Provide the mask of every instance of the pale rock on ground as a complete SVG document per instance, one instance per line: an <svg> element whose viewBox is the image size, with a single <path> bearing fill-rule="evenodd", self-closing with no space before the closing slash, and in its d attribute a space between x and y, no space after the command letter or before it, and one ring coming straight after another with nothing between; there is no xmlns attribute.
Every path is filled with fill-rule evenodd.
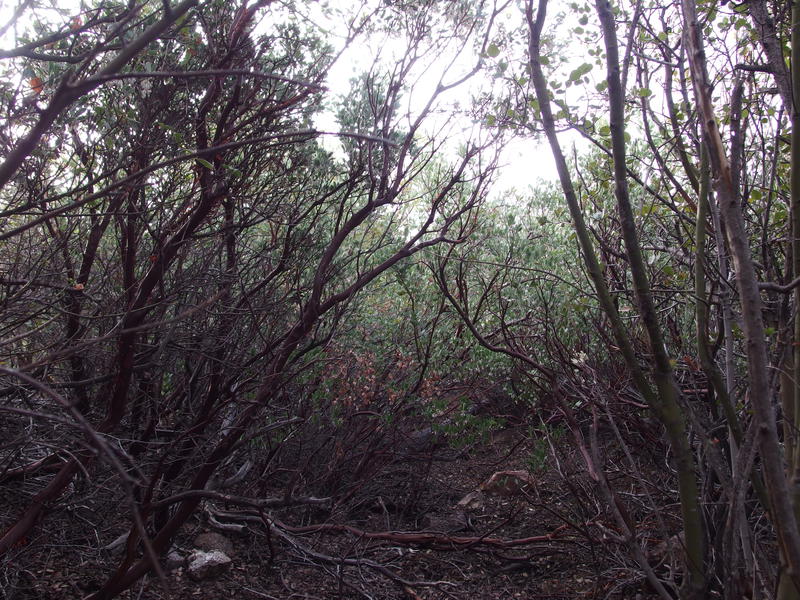
<svg viewBox="0 0 800 600"><path fill-rule="evenodd" d="M190 578L197 581L217 576L229 568L232 562L230 558L224 553L219 550L214 550L207 552L200 550L195 550L188 558L188 563L187 572Z"/></svg>
<svg viewBox="0 0 800 600"><path fill-rule="evenodd" d="M184 565L185 563L185 557L176 551L172 550L166 555L165 562L165 566L168 571L172 571Z"/></svg>

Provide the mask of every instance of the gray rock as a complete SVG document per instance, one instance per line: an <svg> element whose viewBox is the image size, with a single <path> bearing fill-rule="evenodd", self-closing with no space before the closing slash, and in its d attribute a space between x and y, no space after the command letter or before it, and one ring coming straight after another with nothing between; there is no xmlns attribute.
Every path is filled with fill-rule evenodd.
<svg viewBox="0 0 800 600"><path fill-rule="evenodd" d="M443 433L435 431L431 428L426 428L414 431L408 434L402 451L407 454L428 454L447 446L447 440Z"/></svg>
<svg viewBox="0 0 800 600"><path fill-rule="evenodd" d="M194 547L207 552L218 550L230 557L236 556L232 542L226 536L213 532L208 533L203 533L197 536L194 541Z"/></svg>
<svg viewBox="0 0 800 600"><path fill-rule="evenodd" d="M528 471L518 470L503 470L495 473L486 481L479 486L480 490L487 494L502 496L512 496L523 493L527 488L535 486L535 481Z"/></svg>
<svg viewBox="0 0 800 600"><path fill-rule="evenodd" d="M231 565L232 561L227 555L218 550L214 550L207 552L200 550L195 550L188 558L188 563L187 572L190 578L197 581L217 576L226 571Z"/></svg>
<svg viewBox="0 0 800 600"><path fill-rule="evenodd" d="M464 510L477 510L482 509L485 504L485 498L483 493L479 490L475 490L466 495L456 504L457 508Z"/></svg>
<svg viewBox="0 0 800 600"><path fill-rule="evenodd" d="M165 558L165 566L168 571L172 571L184 565L185 563L185 558L178 552L173 550L168 553Z"/></svg>

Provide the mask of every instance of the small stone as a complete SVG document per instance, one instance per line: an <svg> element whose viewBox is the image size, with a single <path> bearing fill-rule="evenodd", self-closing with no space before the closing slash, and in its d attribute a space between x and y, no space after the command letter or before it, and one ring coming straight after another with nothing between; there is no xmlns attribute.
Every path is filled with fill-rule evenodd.
<svg viewBox="0 0 800 600"><path fill-rule="evenodd" d="M466 510L478 510L484 506L485 500L483 493L478 490L466 494L457 504L456 507Z"/></svg>
<svg viewBox="0 0 800 600"><path fill-rule="evenodd" d="M410 455L423 454L430 454L447 445L446 439L442 433L434 431L432 428L425 428L410 433L407 437L403 452Z"/></svg>
<svg viewBox="0 0 800 600"><path fill-rule="evenodd" d="M196 550L189 556L188 563L187 572L190 578L196 581L218 576L229 568L232 562L228 556L219 550L214 550L207 552L200 550Z"/></svg>
<svg viewBox="0 0 800 600"><path fill-rule="evenodd" d="M185 559L182 555L177 552L173 550L168 553L165 558L165 566L168 571L172 571L184 565L185 563Z"/></svg>
<svg viewBox="0 0 800 600"><path fill-rule="evenodd" d="M527 471L511 470L495 472L488 480L479 486L483 492L500 496L512 496L520 493L526 488L536 483Z"/></svg>

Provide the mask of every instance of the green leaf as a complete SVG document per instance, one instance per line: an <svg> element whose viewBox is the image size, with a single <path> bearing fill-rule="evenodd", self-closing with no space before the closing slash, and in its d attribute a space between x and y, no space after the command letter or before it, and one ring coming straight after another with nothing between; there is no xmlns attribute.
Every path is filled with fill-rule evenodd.
<svg viewBox="0 0 800 600"><path fill-rule="evenodd" d="M578 67L571 72L569 77L569 81L576 81L591 71L593 67L593 65L589 63L584 63Z"/></svg>
<svg viewBox="0 0 800 600"><path fill-rule="evenodd" d="M639 97L644 98L645 98L649 97L653 95L653 92L648 88L639 88L638 93Z"/></svg>
<svg viewBox="0 0 800 600"><path fill-rule="evenodd" d="M206 168L211 169L213 169L213 164L208 161L204 159L198 158L195 160L200 164Z"/></svg>
<svg viewBox="0 0 800 600"><path fill-rule="evenodd" d="M611 133L611 130L609 125L604 125L599 128L598 132L601 136L605 137L609 137Z"/></svg>
<svg viewBox="0 0 800 600"><path fill-rule="evenodd" d="M496 116L494 115L487 115L486 120L486 124L490 127L492 127L496 125Z"/></svg>
<svg viewBox="0 0 800 600"><path fill-rule="evenodd" d="M493 43L488 46L487 51L487 55L492 58L493 58L497 57L500 53L500 49L499 48L496 44Z"/></svg>
<svg viewBox="0 0 800 600"><path fill-rule="evenodd" d="M243 176L242 172L238 169L234 167L225 165L225 169L228 171L234 176L239 178Z"/></svg>

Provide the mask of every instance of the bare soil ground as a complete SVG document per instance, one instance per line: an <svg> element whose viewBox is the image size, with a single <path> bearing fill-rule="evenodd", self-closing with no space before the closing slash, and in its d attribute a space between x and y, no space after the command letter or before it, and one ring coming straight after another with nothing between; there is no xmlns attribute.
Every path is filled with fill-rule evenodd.
<svg viewBox="0 0 800 600"><path fill-rule="evenodd" d="M291 530L293 544L268 533L262 523L248 522L245 532L228 535L236 548L232 569L213 580L192 581L182 567L167 573L168 588L151 575L120 596L127 599L168 600L199 598L326 599L331 598L418 599L651 598L643 578L616 539L615 528L577 456L565 444L554 453L541 452L546 440L533 438L525 428L518 427L465 450L449 448L396 461L329 511L306 507L281 509L271 514ZM120 533L114 526L115 507L101 493L85 497L77 490L37 528L35 536L13 551L0 566L2 594L7 600L84 598L114 570L120 556L99 549ZM477 492L468 507L458 503L500 470L524 470L531 474L531 482L520 489ZM37 482L31 480L24 489L4 491L0 515L5 523L18 511ZM178 551L189 552L196 534L212 530L200 514L175 544ZM649 515L646 510L632 516L645 528L656 518L669 526L670 515ZM616 488L625 490L628 473L624 468L608 470Z"/></svg>

